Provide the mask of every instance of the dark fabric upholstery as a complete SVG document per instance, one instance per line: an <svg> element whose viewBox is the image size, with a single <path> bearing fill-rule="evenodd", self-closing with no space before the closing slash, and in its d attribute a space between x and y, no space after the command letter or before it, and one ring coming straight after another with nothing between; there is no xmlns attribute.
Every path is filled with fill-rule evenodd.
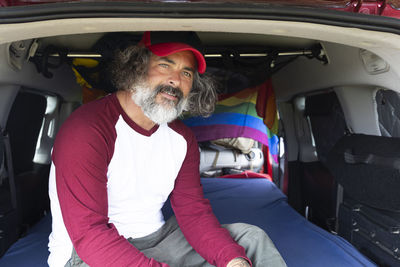
<svg viewBox="0 0 400 267"><path fill-rule="evenodd" d="M45 97L40 95L27 92L20 92L17 96L11 110L7 123L6 130L10 137L13 164L15 175L27 171L31 171L33 167L33 159L35 152L38 137L44 116L47 102Z"/></svg>
<svg viewBox="0 0 400 267"><path fill-rule="evenodd" d="M318 157L321 162L325 163L327 159L327 155L338 139L344 135L347 129L344 115L337 97L333 91L328 93L324 93L307 97L305 107L305 116L310 117L311 126L316 146Z"/></svg>
<svg viewBox="0 0 400 267"><path fill-rule="evenodd" d="M400 211L400 196L399 192L400 184L400 171L390 166L390 161L395 161L400 158L400 138L364 135L360 134L356 134L342 137L332 150L328 158L328 166L333 175L342 186L347 194L356 200L369 206L385 210L394 211ZM373 162L357 163L352 164L345 161L345 152L358 156L361 158L373 159L368 155L374 155L380 158L386 158L385 164L377 164Z"/></svg>
<svg viewBox="0 0 400 267"><path fill-rule="evenodd" d="M17 224L21 233L38 221L43 216L43 212L48 209L47 185L49 165L35 164L33 161L40 130L44 119L47 103L45 96L21 90L18 94L14 102L7 121L6 130L9 136L12 158L12 165L14 170L17 208Z"/></svg>
<svg viewBox="0 0 400 267"><path fill-rule="evenodd" d="M347 129L343 112L335 92L330 91L306 97L305 106L305 114L309 119L319 161L317 162L303 163L302 192L303 192L305 205L309 207L309 219L320 226L328 230L335 230L337 184L332 175L326 167L327 155L334 145L345 133Z"/></svg>

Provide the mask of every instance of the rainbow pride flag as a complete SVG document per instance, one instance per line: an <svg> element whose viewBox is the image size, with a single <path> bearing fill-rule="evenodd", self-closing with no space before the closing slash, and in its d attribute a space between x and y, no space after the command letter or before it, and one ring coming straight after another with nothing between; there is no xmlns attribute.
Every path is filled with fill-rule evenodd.
<svg viewBox="0 0 400 267"><path fill-rule="evenodd" d="M278 129L278 120L274 94L270 79L262 84L252 88L248 88L233 94L221 96L216 106L215 112L209 118L197 117L190 117L183 119L183 122L192 129L196 136L197 140L201 142L223 138L248 137L260 142L269 147L270 154L277 163L278 157L278 153L279 139L276 134Z"/></svg>

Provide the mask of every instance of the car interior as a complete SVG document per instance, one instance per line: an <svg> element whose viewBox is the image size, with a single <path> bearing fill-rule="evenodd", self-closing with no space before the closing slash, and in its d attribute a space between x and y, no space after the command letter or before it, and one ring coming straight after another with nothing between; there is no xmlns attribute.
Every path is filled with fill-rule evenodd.
<svg viewBox="0 0 400 267"><path fill-rule="evenodd" d="M397 193L400 186L397 171L396 150L400 133L400 35L387 31L312 22L302 22L276 19L156 18L127 17L105 18L87 18L43 20L28 23L0 24L0 175L0 266L47 266L47 245L52 223L47 192L52 145L62 123L78 107L114 91L108 80L107 65L115 49L138 42L144 31L195 31L201 39L207 63L207 74L215 78L220 98L214 115L205 119L185 115L182 119L195 133L198 138L201 156L200 166L204 191L221 223L245 222L257 225L266 231L289 266L400 266L400 201ZM226 115L241 113L233 108L253 102L253 111L248 110L240 117ZM218 129L229 131L240 124L245 127L232 136L223 136ZM167 202L163 217L168 218L173 212ZM249 125L251 117L256 117L261 127ZM376 144L369 152L369 144Z"/></svg>

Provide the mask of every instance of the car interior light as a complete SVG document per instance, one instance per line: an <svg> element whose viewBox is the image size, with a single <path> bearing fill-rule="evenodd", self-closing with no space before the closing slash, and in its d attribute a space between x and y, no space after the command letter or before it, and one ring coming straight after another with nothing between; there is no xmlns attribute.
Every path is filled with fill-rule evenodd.
<svg viewBox="0 0 400 267"><path fill-rule="evenodd" d="M369 51L364 49L360 49L360 56L362 61L365 68L368 73L373 75L383 73L388 71L390 67L388 63L380 57L377 55Z"/></svg>

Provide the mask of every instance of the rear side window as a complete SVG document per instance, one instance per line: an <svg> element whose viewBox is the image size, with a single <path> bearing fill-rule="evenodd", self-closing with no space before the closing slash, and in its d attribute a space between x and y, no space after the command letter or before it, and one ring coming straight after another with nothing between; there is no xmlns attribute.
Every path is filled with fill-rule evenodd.
<svg viewBox="0 0 400 267"><path fill-rule="evenodd" d="M41 128L37 141L35 154L33 159L34 163L43 164L51 164L51 149L53 145L54 140L58 125L58 115L59 106L60 102L58 97L54 96L46 95L45 97L47 103L45 113L43 117Z"/></svg>
<svg viewBox="0 0 400 267"><path fill-rule="evenodd" d="M393 137L400 137L400 93L390 90L385 90L381 89L377 91L376 96L377 110L379 122L380 131L382 136Z"/></svg>

